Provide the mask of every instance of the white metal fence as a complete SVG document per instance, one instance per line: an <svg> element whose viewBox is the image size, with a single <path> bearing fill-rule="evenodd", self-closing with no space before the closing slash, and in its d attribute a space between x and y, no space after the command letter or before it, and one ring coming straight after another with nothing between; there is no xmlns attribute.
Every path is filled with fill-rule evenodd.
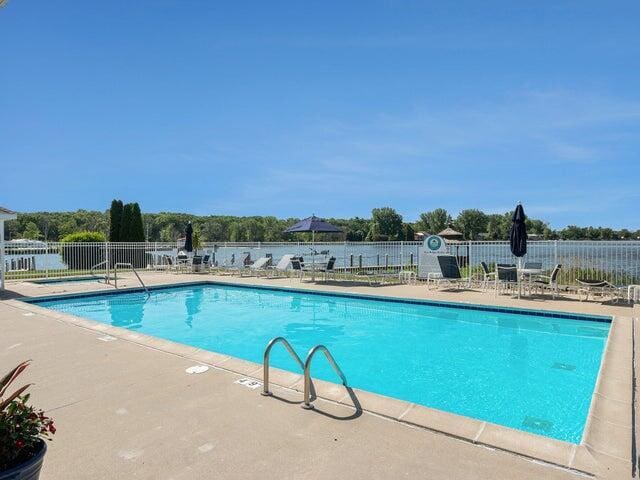
<svg viewBox="0 0 640 480"><path fill-rule="evenodd" d="M56 279L87 276L93 273L103 275L107 272L107 263L112 266L117 262L127 262L139 269L154 269L166 263L166 258L175 258L178 249L176 243L85 243L33 242L16 244L5 242L5 266L7 280ZM313 244L300 242L242 243L219 242L204 244L199 250L200 254L207 255L211 264L222 267L248 263L264 256L271 256L273 265L285 254L298 255L309 261L315 249L315 259L336 257L336 268L348 271L390 272L417 267L421 242L321 242ZM541 262L545 269L552 269L555 264L562 264L561 283L572 284L578 278L602 278L619 285L640 283L640 241L533 241L528 243L528 252L524 262ZM482 242L448 243L449 252L457 256L464 272L479 273L482 260L492 268L495 263L516 263L507 242Z"/></svg>

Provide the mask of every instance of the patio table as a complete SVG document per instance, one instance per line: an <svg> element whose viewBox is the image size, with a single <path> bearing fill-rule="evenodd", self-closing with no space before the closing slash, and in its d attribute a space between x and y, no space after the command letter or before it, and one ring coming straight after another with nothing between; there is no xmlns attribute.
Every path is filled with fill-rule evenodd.
<svg viewBox="0 0 640 480"><path fill-rule="evenodd" d="M521 281L523 278L527 278L527 282L529 287L529 292L531 293L532 280L535 275L541 275L545 270L541 268L517 268L518 290L518 299L521 294Z"/></svg>

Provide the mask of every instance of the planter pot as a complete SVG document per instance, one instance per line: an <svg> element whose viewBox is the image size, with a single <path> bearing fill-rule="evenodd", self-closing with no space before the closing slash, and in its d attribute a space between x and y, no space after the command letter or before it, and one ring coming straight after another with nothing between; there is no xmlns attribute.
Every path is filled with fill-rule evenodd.
<svg viewBox="0 0 640 480"><path fill-rule="evenodd" d="M46 451L47 449L46 444L43 440L39 440L39 445L37 448L37 453L27 461L19 465L8 470L0 471L0 480L38 480Z"/></svg>

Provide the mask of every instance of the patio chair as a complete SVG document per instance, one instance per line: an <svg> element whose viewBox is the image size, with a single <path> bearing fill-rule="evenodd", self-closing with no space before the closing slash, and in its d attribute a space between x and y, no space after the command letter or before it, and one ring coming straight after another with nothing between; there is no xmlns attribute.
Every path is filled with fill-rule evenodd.
<svg viewBox="0 0 640 480"><path fill-rule="evenodd" d="M326 268L321 268L317 270L317 272L324 273L324 278L325 282L327 280L329 275L333 274L335 280L335 272L334 268L336 260L336 257L331 256L333 257L330 257L327 263Z"/></svg>
<svg viewBox="0 0 640 480"><path fill-rule="evenodd" d="M471 284L471 277L462 277L457 259L454 255L438 255L437 258L440 269L440 273L428 273L427 286L428 289L431 282L438 287L442 285L447 285L448 288L453 287L458 288L462 285L469 287Z"/></svg>
<svg viewBox="0 0 640 480"><path fill-rule="evenodd" d="M550 275L537 275L533 277L531 285L532 290L538 290L539 288L541 294L546 290L551 290L553 299L557 298L559 291L558 278L562 265L557 263L553 269Z"/></svg>
<svg viewBox="0 0 640 480"><path fill-rule="evenodd" d="M496 264L495 289L495 296L502 292L507 291L517 286L518 282L518 273L516 265L512 264Z"/></svg>
<svg viewBox="0 0 640 480"><path fill-rule="evenodd" d="M194 255L191 261L191 271L194 272L198 272L201 270L203 262L203 257L199 255Z"/></svg>
<svg viewBox="0 0 640 480"><path fill-rule="evenodd" d="M604 301L604 296L609 296L613 303L617 303L621 295L622 289L625 287L620 287L610 283L606 280L596 279L578 279L575 281L580 285L577 290L580 302L588 300L591 295L595 296L599 294Z"/></svg>
<svg viewBox="0 0 640 480"><path fill-rule="evenodd" d="M182 271L187 269L189 265L189 258L187 254L179 252L176 257L175 270L178 271Z"/></svg>
<svg viewBox="0 0 640 480"><path fill-rule="evenodd" d="M297 275L301 282L305 272L303 271L304 264L302 261L302 257L293 257L291 260L291 265L295 275Z"/></svg>
<svg viewBox="0 0 640 480"><path fill-rule="evenodd" d="M490 271L489 267L487 263L483 261L480 262L482 271L480 272L482 289L485 290L489 287L490 282L495 281L497 271Z"/></svg>

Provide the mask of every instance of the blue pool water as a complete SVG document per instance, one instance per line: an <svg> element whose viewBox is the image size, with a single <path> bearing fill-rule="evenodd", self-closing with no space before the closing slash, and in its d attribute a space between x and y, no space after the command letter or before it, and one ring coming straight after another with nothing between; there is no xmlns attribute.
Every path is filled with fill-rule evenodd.
<svg viewBox="0 0 640 480"><path fill-rule="evenodd" d="M152 290L150 296L134 292L48 300L37 303L45 307L260 363L265 346L274 336L286 336L303 359L310 347L320 343L327 345L344 371L351 386L447 411L575 443L581 440L610 325L607 317L568 318L536 315L532 312L502 311L384 300L210 284ZM298 373L297 367L280 345L272 353L272 365ZM339 381L319 356L313 367L313 376L331 381Z"/></svg>

